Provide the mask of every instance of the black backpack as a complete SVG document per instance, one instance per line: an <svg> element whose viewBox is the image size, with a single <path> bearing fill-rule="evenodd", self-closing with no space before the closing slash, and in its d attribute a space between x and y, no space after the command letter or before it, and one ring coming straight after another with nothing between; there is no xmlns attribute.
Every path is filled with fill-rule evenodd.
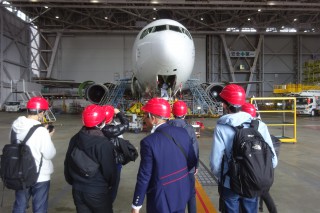
<svg viewBox="0 0 320 213"><path fill-rule="evenodd" d="M259 196L270 189L273 183L274 177L274 171L272 161L273 154L271 149L257 129L258 129L259 121L253 119L249 128L243 128L243 125L235 127L233 127L236 132L234 137L231 158L229 162L229 168L228 175L230 178L230 185L232 190L241 196L250 198Z"/></svg>
<svg viewBox="0 0 320 213"><path fill-rule="evenodd" d="M25 138L21 143L17 143L16 135L12 129L11 138L11 144L6 144L2 150L1 161L0 175L2 179L4 186L10 189L16 190L20 190L28 188L35 184L38 178L39 174L42 164L42 156L39 167L39 171L37 171L36 163L29 146L25 144L31 136L38 127L43 126L40 124L32 127L29 131Z"/></svg>

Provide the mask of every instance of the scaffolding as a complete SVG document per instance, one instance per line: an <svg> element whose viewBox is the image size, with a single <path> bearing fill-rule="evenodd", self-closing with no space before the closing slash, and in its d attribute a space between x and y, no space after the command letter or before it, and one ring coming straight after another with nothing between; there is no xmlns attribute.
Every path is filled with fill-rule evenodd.
<svg viewBox="0 0 320 213"><path fill-rule="evenodd" d="M309 60L304 63L303 70L303 77L304 75L303 82L306 84L315 84L320 83L320 60Z"/></svg>
<svg viewBox="0 0 320 213"><path fill-rule="evenodd" d="M128 84L131 80L132 79L126 78L125 79L121 79L117 80L117 83L110 93L110 94L107 99L106 103L107 103L115 107L119 107L118 106L121 102L123 100L123 96L126 88Z"/></svg>
<svg viewBox="0 0 320 213"><path fill-rule="evenodd" d="M191 92L193 97L193 101L192 114L205 114L220 115L221 110L220 103L216 101L213 101L205 91L201 85L198 79L191 79L186 82Z"/></svg>

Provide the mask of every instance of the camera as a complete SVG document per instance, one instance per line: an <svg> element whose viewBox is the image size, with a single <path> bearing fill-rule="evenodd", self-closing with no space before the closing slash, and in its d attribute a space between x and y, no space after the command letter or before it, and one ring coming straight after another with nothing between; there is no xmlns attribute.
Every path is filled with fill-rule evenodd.
<svg viewBox="0 0 320 213"><path fill-rule="evenodd" d="M49 131L49 133L53 131L54 127L54 125L50 124L47 126L47 128Z"/></svg>

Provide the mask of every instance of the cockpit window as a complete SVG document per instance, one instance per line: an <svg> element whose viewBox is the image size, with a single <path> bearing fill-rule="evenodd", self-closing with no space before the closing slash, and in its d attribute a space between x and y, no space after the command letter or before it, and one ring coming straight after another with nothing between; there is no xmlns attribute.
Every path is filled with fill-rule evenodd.
<svg viewBox="0 0 320 213"><path fill-rule="evenodd" d="M153 32L157 32L167 30L167 25L161 25L159 26L155 26Z"/></svg>
<svg viewBox="0 0 320 213"><path fill-rule="evenodd" d="M182 28L178 26L170 25L161 25L152 27L149 28L144 30L139 38L142 39L150 33L158 32L166 30L169 30L185 34L186 35L192 40L192 39L191 35L187 29Z"/></svg>
<svg viewBox="0 0 320 213"><path fill-rule="evenodd" d="M169 25L169 30L176 31L176 32L180 32L181 34L181 30L180 27L171 25Z"/></svg>
<svg viewBox="0 0 320 213"><path fill-rule="evenodd" d="M187 29L182 29L183 33L186 34L192 41L192 39L191 35Z"/></svg>
<svg viewBox="0 0 320 213"><path fill-rule="evenodd" d="M143 31L140 37L140 39L142 39L147 35L150 33L151 33L152 29L152 27L150 28L148 28Z"/></svg>

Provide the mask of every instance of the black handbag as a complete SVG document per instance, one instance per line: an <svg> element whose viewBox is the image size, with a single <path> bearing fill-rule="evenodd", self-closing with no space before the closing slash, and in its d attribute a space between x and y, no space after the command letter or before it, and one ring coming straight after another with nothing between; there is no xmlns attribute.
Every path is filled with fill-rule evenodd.
<svg viewBox="0 0 320 213"><path fill-rule="evenodd" d="M127 140L120 138L116 137L114 143L114 151L116 163L119 164L125 165L131 161L135 161L139 155L138 152L135 147L131 144L129 140Z"/></svg>

